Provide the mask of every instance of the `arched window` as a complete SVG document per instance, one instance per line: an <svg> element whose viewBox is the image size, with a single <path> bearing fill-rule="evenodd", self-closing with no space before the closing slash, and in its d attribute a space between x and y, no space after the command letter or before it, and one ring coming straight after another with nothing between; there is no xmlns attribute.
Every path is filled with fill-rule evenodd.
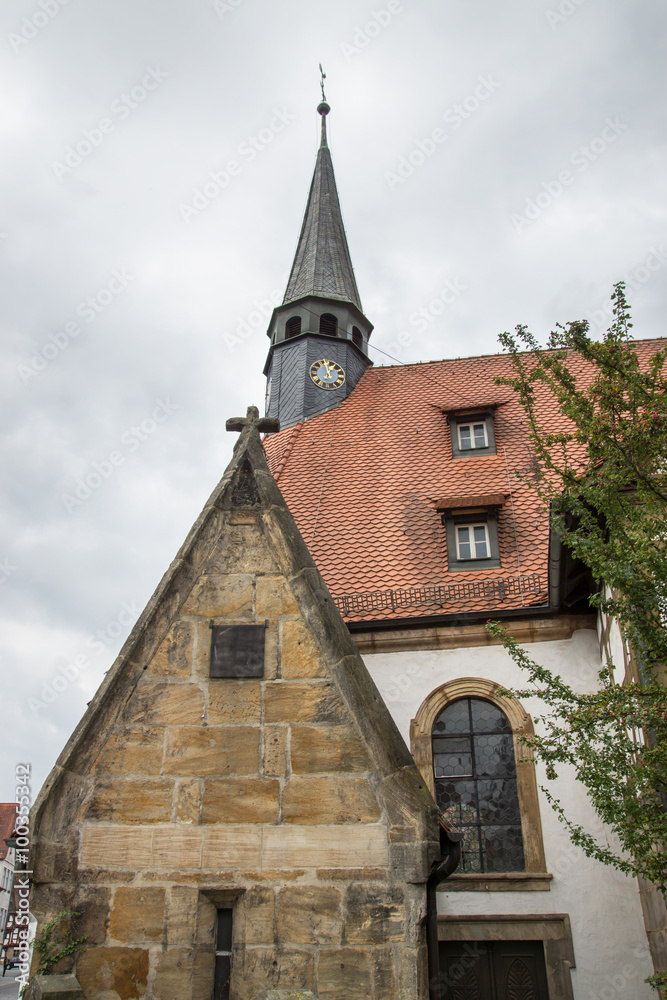
<svg viewBox="0 0 667 1000"><path fill-rule="evenodd" d="M336 315L330 314L323 314L320 316L319 333L331 336L337 336L338 323Z"/></svg>
<svg viewBox="0 0 667 1000"><path fill-rule="evenodd" d="M356 346L362 349L363 347L363 338L361 332L355 325L352 330L352 339Z"/></svg>
<svg viewBox="0 0 667 1000"><path fill-rule="evenodd" d="M461 698L448 704L435 720L432 732L436 802L444 817L464 833L460 872L521 872L525 866L512 727L503 711L491 702L480 698Z"/></svg>
<svg viewBox="0 0 667 1000"><path fill-rule="evenodd" d="M293 316L286 322L285 331L285 338L288 339L296 336L301 333L301 316Z"/></svg>
<svg viewBox="0 0 667 1000"><path fill-rule="evenodd" d="M551 877L546 872L536 776L530 752L521 739L534 733L531 719L517 700L503 695L499 684L481 678L467 677L449 681L430 693L418 710L410 728L411 748L416 763L441 810L464 829L464 861L453 877L462 882L480 883L489 888L501 890L504 882L511 883L511 889L545 889ZM509 872L526 873L514 878Z"/></svg>

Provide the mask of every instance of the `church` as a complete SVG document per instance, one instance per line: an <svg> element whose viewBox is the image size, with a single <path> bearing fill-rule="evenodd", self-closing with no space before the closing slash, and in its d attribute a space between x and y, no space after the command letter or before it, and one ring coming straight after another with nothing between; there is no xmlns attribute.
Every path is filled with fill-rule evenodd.
<svg viewBox="0 0 667 1000"><path fill-rule="evenodd" d="M535 465L520 404L495 378L509 373L509 360L497 355L375 368L367 353L373 326L364 313L343 225L326 130L329 104L319 104L322 139L285 299L269 319L266 411L228 420L228 430L240 432L231 463L148 604L42 789L34 811L33 912L42 925L63 909L77 912L70 931L86 943L51 972L73 974L85 1000L240 1000L313 996L326 1000L613 1000L650 1000L652 930L636 882L587 858L572 845L539 786L546 781L521 744L540 705L510 698L504 689L523 686L520 671L484 627L489 618L501 620L534 657L584 691L595 686L606 641L588 604L591 583L560 546L528 481ZM554 790L576 822L600 830L584 789L564 775ZM653 342L637 342L637 350L650 355Z"/></svg>

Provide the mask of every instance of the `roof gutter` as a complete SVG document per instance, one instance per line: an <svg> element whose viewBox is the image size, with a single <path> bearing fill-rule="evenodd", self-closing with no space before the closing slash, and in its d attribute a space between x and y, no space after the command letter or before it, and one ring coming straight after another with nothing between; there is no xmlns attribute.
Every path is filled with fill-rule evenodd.
<svg viewBox="0 0 667 1000"><path fill-rule="evenodd" d="M511 609L488 609L484 611L425 616L421 617L388 618L357 621L346 621L346 625L350 633L369 630L394 629L429 627L440 625L457 625L476 624L498 619L520 619L557 616L559 612L558 607L548 603L540 605Z"/></svg>

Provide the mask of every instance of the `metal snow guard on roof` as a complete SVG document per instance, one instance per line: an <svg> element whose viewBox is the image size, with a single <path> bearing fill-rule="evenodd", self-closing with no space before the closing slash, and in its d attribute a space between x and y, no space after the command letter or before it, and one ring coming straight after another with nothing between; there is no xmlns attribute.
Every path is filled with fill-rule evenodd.
<svg viewBox="0 0 667 1000"><path fill-rule="evenodd" d="M540 574L531 575L415 588L379 591L333 597L343 617L370 611L374 612L432 605L444 606L451 602L458 602L463 599L482 598L503 602L509 597L523 597L527 595L544 595L546 603L546 582Z"/></svg>

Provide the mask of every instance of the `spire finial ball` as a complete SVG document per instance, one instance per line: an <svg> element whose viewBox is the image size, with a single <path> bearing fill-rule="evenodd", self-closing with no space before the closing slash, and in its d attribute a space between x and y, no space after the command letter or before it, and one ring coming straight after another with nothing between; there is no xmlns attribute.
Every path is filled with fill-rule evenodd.
<svg viewBox="0 0 667 1000"><path fill-rule="evenodd" d="M320 115L324 117L330 112L330 106L325 100L318 105L317 110Z"/></svg>

